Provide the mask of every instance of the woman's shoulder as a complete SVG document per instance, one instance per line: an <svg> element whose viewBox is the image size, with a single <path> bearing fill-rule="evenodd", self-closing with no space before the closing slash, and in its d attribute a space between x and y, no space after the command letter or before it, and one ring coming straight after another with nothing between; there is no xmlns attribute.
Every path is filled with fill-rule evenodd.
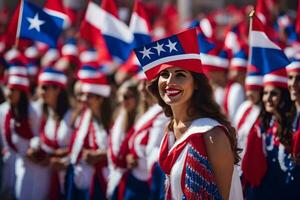
<svg viewBox="0 0 300 200"><path fill-rule="evenodd" d="M212 118L196 118L198 119L193 120L187 132L192 132L196 133L196 132L200 133L204 133L209 131L215 127L220 126L222 125L216 120Z"/></svg>

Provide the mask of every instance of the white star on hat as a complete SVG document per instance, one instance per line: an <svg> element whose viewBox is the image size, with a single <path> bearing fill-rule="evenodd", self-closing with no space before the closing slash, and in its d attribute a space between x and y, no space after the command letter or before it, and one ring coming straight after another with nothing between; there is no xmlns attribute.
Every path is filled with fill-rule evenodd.
<svg viewBox="0 0 300 200"><path fill-rule="evenodd" d="M176 46L177 42L172 43L169 39L168 41L168 43L169 44L165 45L169 47L170 54L173 50L178 51L175 46Z"/></svg>
<svg viewBox="0 0 300 200"><path fill-rule="evenodd" d="M151 48L147 49L146 48L145 46L144 49L142 51L138 51L143 54L142 60L143 59L145 58L143 57L148 57L150 60L150 54L155 54L149 50L151 50Z"/></svg>
<svg viewBox="0 0 300 200"><path fill-rule="evenodd" d="M38 13L36 13L34 17L34 18L27 17L28 22L29 20L30 25L28 29L28 30L35 29L39 32L40 32L40 26L44 24L46 22L44 21L39 19Z"/></svg>
<svg viewBox="0 0 300 200"><path fill-rule="evenodd" d="M165 49L163 49L163 44L159 44L159 42L157 42L157 46L152 47L156 49L159 56L160 56L160 54L162 51L165 52Z"/></svg>

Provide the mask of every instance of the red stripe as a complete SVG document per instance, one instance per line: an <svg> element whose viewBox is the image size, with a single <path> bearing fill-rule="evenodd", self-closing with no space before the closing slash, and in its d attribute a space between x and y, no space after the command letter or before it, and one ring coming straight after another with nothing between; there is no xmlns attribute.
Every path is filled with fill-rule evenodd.
<svg viewBox="0 0 300 200"><path fill-rule="evenodd" d="M49 138L47 136L45 132L45 128L47 120L43 117L41 125L41 136L40 134L42 142L48 146L53 148L55 149L59 148L59 145L57 139L59 123L56 123L56 125L54 131L54 140L52 140Z"/></svg>
<svg viewBox="0 0 300 200"><path fill-rule="evenodd" d="M229 99L229 96L231 88L234 82L230 81L227 85L225 89L225 94L224 105L224 109L228 117L229 115L229 109L228 111L229 107L229 101L228 103Z"/></svg>
<svg viewBox="0 0 300 200"><path fill-rule="evenodd" d="M252 106L249 106L244 113L242 117L238 123L237 125L237 129L238 131L245 122L249 114L252 110Z"/></svg>

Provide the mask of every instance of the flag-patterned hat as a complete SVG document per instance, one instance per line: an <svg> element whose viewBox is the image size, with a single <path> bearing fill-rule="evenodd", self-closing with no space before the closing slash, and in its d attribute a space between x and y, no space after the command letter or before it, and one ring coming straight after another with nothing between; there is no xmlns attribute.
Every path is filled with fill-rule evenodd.
<svg viewBox="0 0 300 200"><path fill-rule="evenodd" d="M87 93L99 95L105 97L109 97L111 92L111 88L106 78L105 74L104 74L100 72L95 72L99 75L95 76L94 74L91 78L85 77L85 78L80 80L81 82L81 90L83 93Z"/></svg>
<svg viewBox="0 0 300 200"><path fill-rule="evenodd" d="M191 71L198 73L203 73L202 65L201 63L197 38L196 29L189 29L180 33L148 44L142 47L134 49L139 61L148 80L152 80L154 78L163 70L170 67L175 66L181 67L186 70Z"/></svg>
<svg viewBox="0 0 300 200"><path fill-rule="evenodd" d="M14 63L10 65L7 71L7 76L8 74L7 81L7 87L11 89L18 89L22 91L29 92L29 87L30 85L28 77L28 72L26 66L21 62L14 62Z"/></svg>
<svg viewBox="0 0 300 200"><path fill-rule="evenodd" d="M41 85L54 85L60 87L65 88L67 83L67 79L66 75L62 72L51 67L46 67L48 68L44 68L44 70L39 74L38 83Z"/></svg>
<svg viewBox="0 0 300 200"><path fill-rule="evenodd" d="M295 71L296 72L300 72L300 59L294 58L290 59L291 63L288 65L286 67L287 72Z"/></svg>

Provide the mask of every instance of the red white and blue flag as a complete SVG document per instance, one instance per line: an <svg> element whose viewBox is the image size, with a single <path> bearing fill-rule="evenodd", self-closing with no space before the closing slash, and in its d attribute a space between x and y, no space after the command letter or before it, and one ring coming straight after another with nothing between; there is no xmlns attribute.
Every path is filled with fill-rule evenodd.
<svg viewBox="0 0 300 200"><path fill-rule="evenodd" d="M135 46L136 47L143 46L143 45L148 43L151 42L151 38L150 34L151 30L150 23L144 7L141 1L140 0L136 0L135 3L133 12L131 18L129 26L130 31L134 34Z"/></svg>
<svg viewBox="0 0 300 200"><path fill-rule="evenodd" d="M84 20L100 32L99 34L99 38L101 33L103 37L109 53L113 59L120 63L127 60L133 48L134 42L134 38L132 33L127 25L119 19L116 13L116 7L113 0L108 1L103 0L102 3L102 7L100 7L95 3L90 1L87 8L85 18ZM85 31L84 29L80 31Z"/></svg>
<svg viewBox="0 0 300 200"><path fill-rule="evenodd" d="M285 68L290 62L280 47L270 40L266 32L265 31L265 27L258 17L254 15L253 17L252 28L250 31L249 44L250 47L249 66L250 71L257 75L264 75L264 82L266 78L268 82L275 82L279 83L286 84L286 72Z"/></svg>
<svg viewBox="0 0 300 200"><path fill-rule="evenodd" d="M18 22L16 26L17 31L16 38L23 39L27 39L35 41L40 41L45 43L51 47L56 47L58 38L61 34L64 22L64 19L59 15L52 13L51 14L44 9L24 0L20 1L20 8L19 13Z"/></svg>

